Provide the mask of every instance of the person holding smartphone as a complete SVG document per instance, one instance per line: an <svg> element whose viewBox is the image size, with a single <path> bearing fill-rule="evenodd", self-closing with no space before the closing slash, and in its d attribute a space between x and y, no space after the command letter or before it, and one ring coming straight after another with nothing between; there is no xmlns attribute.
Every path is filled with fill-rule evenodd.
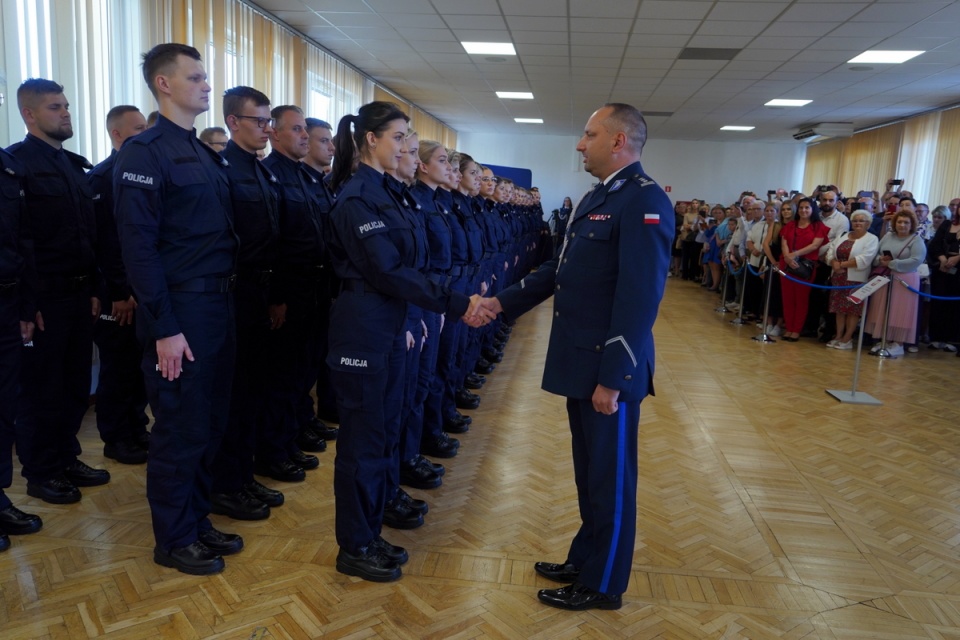
<svg viewBox="0 0 960 640"><path fill-rule="evenodd" d="M879 251L873 266L885 268L892 280L889 286L876 292L871 298L864 330L876 338L885 335L890 356L900 356L904 354L903 343L914 343L916 338L917 316L917 295L892 281L896 279L916 290L919 286L918 266L926 259L926 245L916 234L917 222L915 214L909 210L900 210L893 217L893 232L884 235L880 240ZM886 313L886 296L891 295L890 312ZM881 346L876 345L870 352L875 354Z"/></svg>

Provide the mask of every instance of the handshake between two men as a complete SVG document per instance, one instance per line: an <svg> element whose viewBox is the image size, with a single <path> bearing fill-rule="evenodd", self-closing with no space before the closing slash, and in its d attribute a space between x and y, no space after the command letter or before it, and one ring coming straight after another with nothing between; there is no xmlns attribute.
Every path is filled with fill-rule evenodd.
<svg viewBox="0 0 960 640"><path fill-rule="evenodd" d="M485 298L478 294L473 294L470 298L470 304L462 319L467 325L475 328L484 326L496 318L498 314L502 312L502 308L497 298Z"/></svg>

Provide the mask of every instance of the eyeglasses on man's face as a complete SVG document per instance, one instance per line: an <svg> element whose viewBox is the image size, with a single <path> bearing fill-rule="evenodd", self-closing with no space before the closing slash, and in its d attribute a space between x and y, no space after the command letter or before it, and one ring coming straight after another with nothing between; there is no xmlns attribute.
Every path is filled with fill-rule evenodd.
<svg viewBox="0 0 960 640"><path fill-rule="evenodd" d="M274 129L275 125L275 120L272 118L267 118L255 116L237 115L235 113L234 117L241 119L247 119L255 121L258 128L264 129L268 126Z"/></svg>

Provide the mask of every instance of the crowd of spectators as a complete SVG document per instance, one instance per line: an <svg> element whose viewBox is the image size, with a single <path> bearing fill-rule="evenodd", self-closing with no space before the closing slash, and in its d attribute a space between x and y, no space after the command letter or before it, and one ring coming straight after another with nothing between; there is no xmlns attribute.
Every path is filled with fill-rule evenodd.
<svg viewBox="0 0 960 640"><path fill-rule="evenodd" d="M956 353L960 340L960 214L960 197L932 209L902 188L902 181L890 180L883 193L865 189L848 198L834 185L820 185L809 195L780 189L767 191L765 199L745 190L732 205L711 204L697 199L675 203L676 234L670 275L724 296L720 305L761 328L766 336L792 342L808 337L837 350L853 350L864 307L850 299L850 293L879 274L891 281L870 297L863 328L865 340L875 355L885 348L891 357L917 352L923 343L931 349Z"/></svg>

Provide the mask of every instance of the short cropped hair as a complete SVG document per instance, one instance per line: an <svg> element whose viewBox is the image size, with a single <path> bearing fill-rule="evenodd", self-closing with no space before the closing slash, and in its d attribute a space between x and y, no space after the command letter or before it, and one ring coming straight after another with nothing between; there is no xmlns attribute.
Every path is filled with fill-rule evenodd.
<svg viewBox="0 0 960 640"><path fill-rule="evenodd" d="M214 134L220 134L227 137L227 133L224 128L215 126L207 128L201 131L198 137L203 143L211 144Z"/></svg>
<svg viewBox="0 0 960 640"><path fill-rule="evenodd" d="M202 60L198 49L188 45L177 43L164 43L154 47L142 55L142 72L149 89L156 99L158 91L155 85L155 78L159 75L167 73L176 65L178 56L183 55L198 61Z"/></svg>
<svg viewBox="0 0 960 640"><path fill-rule="evenodd" d="M306 118L305 120L308 133L317 128L324 128L332 131L333 130L332 126L328 122L315 118Z"/></svg>
<svg viewBox="0 0 960 640"><path fill-rule="evenodd" d="M271 116L277 124L284 114L290 112L294 112L300 115L304 115L301 108L294 105L280 105L275 107L271 111Z"/></svg>
<svg viewBox="0 0 960 640"><path fill-rule="evenodd" d="M17 99L18 109L35 106L39 98L46 95L57 95L64 92L63 86L51 80L40 78L29 78L20 85L17 91Z"/></svg>
<svg viewBox="0 0 960 640"><path fill-rule="evenodd" d="M615 128L624 132L630 145L635 152L641 152L647 139L647 124L641 112L631 105L623 103L607 103L602 106L613 110L608 119Z"/></svg>
<svg viewBox="0 0 960 640"><path fill-rule="evenodd" d="M235 115L239 115L246 105L247 101L252 102L255 107L270 107L270 100L266 95L258 90L247 86L238 86L226 90L223 95L223 100L222 104L224 116Z"/></svg>
<svg viewBox="0 0 960 640"><path fill-rule="evenodd" d="M138 107L131 105L119 105L110 109L106 117L106 126L108 131L112 130L122 116L128 113L141 111Z"/></svg>

